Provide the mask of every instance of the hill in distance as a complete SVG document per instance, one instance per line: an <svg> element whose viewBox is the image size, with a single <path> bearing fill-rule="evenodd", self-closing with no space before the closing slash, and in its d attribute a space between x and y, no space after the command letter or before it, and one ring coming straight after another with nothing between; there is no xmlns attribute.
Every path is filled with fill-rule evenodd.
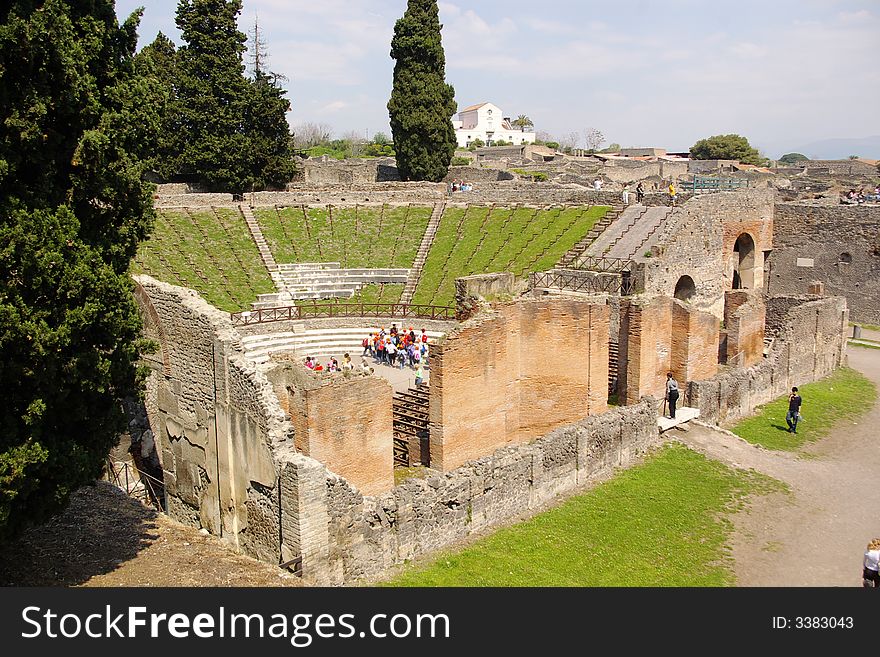
<svg viewBox="0 0 880 657"><path fill-rule="evenodd" d="M812 159L846 159L851 155L857 155L862 158L871 159L880 159L880 135L858 138L834 138L812 142L801 147L788 151L801 153Z"/></svg>

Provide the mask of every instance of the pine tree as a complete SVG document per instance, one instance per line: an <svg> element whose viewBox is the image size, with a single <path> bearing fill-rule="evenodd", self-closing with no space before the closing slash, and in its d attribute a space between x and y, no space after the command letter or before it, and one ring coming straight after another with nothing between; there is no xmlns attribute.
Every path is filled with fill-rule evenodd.
<svg viewBox="0 0 880 657"><path fill-rule="evenodd" d="M0 389L4 394L0 419L0 539L63 508L71 491L99 476L104 460L125 424L120 399L137 394L140 322L128 273L129 262L149 230L153 216L151 188L141 181L142 168L136 157L153 144L159 121L149 80L136 76L133 60L139 14L118 25L113 0L93 0L81 3L21 0L5 3L0 13Z"/></svg>
<svg viewBox="0 0 880 657"><path fill-rule="evenodd" d="M438 182L445 177L456 147L456 140L451 118L456 110L453 87L445 83L445 56L442 45L438 6L436 0L408 0L408 6L402 18L396 22L390 57L396 60L393 78L393 88L388 108L398 168L403 179Z"/></svg>
<svg viewBox="0 0 880 657"><path fill-rule="evenodd" d="M179 173L187 174L210 190L239 193L250 190L255 181L246 156L249 144L243 127L248 104L249 85L244 75L243 57L246 35L238 30L236 20L241 10L241 0L180 0L175 20L185 43L178 51L178 81L176 107L178 115Z"/></svg>

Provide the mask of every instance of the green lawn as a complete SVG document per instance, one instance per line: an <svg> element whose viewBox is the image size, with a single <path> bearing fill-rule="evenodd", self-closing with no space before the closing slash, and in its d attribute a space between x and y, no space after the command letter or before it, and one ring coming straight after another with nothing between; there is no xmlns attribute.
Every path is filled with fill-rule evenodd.
<svg viewBox="0 0 880 657"><path fill-rule="evenodd" d="M533 271L542 271L552 268L561 257L588 233L595 223L606 214L609 208L605 206L556 208L548 210L470 206L466 208L449 208L444 213L413 298L414 303L441 305L451 305L454 301L454 281L458 277L483 273L509 271L522 278Z"/></svg>
<svg viewBox="0 0 880 657"><path fill-rule="evenodd" d="M317 208L299 206L283 208L255 208L254 214L277 263L318 262L339 262L342 268L411 268L433 209L425 206L373 207L354 206L346 207L325 206Z"/></svg>
<svg viewBox="0 0 880 657"><path fill-rule="evenodd" d="M775 450L796 451L804 445L819 439L828 434L835 423L842 419L855 420L871 408L876 399L877 392L873 383L859 373L849 368L841 368L831 376L819 382L798 386L803 402L801 410L802 419L798 426L798 434L790 434L785 420L788 409L788 395L784 396L757 409L757 415L742 421L733 428L733 432L751 443Z"/></svg>
<svg viewBox="0 0 880 657"><path fill-rule="evenodd" d="M247 309L258 294L274 292L274 286L240 212L231 208L217 208L212 210L159 210L154 231L150 239L141 245L132 267L133 273L145 273L165 282L197 290L209 303L220 309L231 312Z"/></svg>
<svg viewBox="0 0 880 657"><path fill-rule="evenodd" d="M744 496L786 489L782 483L756 473L734 470L674 443L650 456L644 464L621 472L591 491L520 524L502 529L458 552L441 555L430 566L410 567L388 584L403 586L730 586L735 582L726 545L732 528L727 516L741 506Z"/></svg>

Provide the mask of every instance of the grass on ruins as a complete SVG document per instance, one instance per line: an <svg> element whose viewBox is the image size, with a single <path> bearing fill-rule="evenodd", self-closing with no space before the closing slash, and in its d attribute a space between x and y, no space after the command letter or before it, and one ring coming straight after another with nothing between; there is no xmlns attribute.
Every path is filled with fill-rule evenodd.
<svg viewBox="0 0 880 657"><path fill-rule="evenodd" d="M782 483L757 473L733 469L674 443L651 455L643 464L619 473L611 480L523 523L502 529L458 552L444 554L427 567L410 566L389 584L400 586L725 586L735 584L731 561L726 544L733 527L726 516L741 507L746 496L786 490Z"/></svg>
<svg viewBox="0 0 880 657"><path fill-rule="evenodd" d="M434 208L421 206L390 206L316 207L297 206L285 208L255 208L254 213L275 260L279 263L318 262L339 262L342 268L411 268Z"/></svg>
<svg viewBox="0 0 880 657"><path fill-rule="evenodd" d="M519 278L533 271L542 271L552 268L561 257L588 233L595 223L611 209L605 206L540 209L519 207L511 208L497 208L470 206L466 208L448 208L444 214L427 258L423 272L413 298L415 304L454 305L454 280L458 277L489 272L512 272Z"/></svg>
<svg viewBox="0 0 880 657"><path fill-rule="evenodd" d="M209 210L159 210L153 236L142 244L132 267L133 272L148 274L162 281L196 290L210 303L221 310L232 312L247 309L258 294L274 292L274 286L239 210L231 208L216 208Z"/></svg>
<svg viewBox="0 0 880 657"><path fill-rule="evenodd" d="M798 386L803 401L801 411L802 419L798 425L798 434L789 434L786 419L788 408L788 395L784 396L757 409L757 415L739 422L732 431L749 442L773 450L796 451L806 444L824 437L839 420L855 421L872 407L877 397L877 390L873 383L861 374L849 368L841 368L831 376L818 382Z"/></svg>

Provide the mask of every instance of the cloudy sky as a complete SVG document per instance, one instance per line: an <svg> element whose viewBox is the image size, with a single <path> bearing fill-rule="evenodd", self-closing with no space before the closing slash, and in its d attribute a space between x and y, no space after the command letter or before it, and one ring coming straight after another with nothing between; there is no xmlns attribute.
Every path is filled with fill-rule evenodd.
<svg viewBox="0 0 880 657"><path fill-rule="evenodd" d="M557 136L597 127L611 143L685 150L701 137L732 132L743 134L770 157L826 138L856 138L880 134L880 63L877 58L880 39L880 3L876 0L742 0L733 3L710 0L548 0L541 2L518 0L440 1L448 81L455 86L459 107L490 100L508 115L528 114L538 128ZM289 118L293 126L306 122L330 123L338 134L388 132L387 104L393 67L389 52L394 22L405 10L406 0L245 0L240 25L244 32L257 16L269 47L271 69L286 76L293 108ZM140 32L141 46L151 41L159 30L181 43L174 21L177 0L117 0L117 13L123 17L139 6L145 6Z"/></svg>

